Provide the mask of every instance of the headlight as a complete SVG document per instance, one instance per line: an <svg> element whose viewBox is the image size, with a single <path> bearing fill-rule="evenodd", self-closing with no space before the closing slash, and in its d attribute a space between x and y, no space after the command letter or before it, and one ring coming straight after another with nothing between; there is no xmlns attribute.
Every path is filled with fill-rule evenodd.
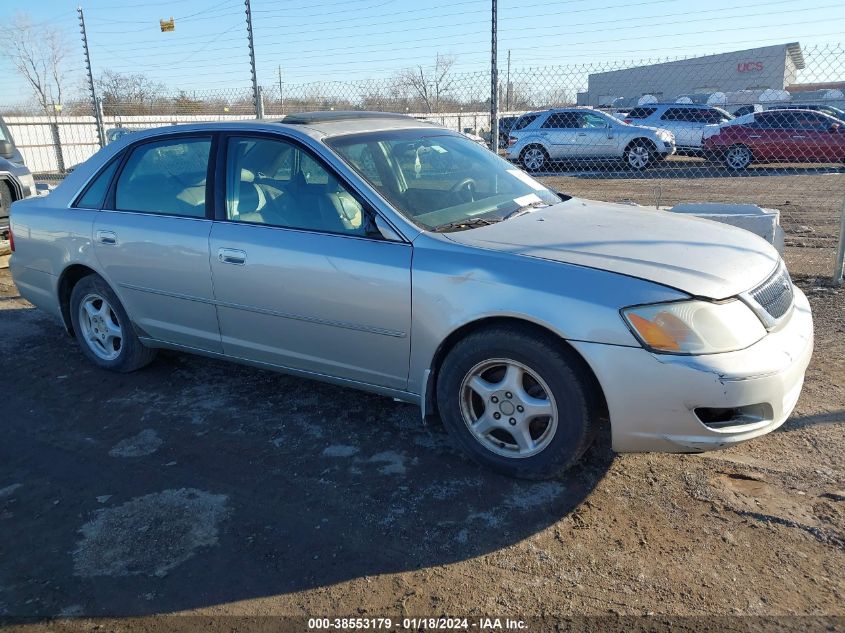
<svg viewBox="0 0 845 633"><path fill-rule="evenodd" d="M680 354L707 354L733 351L746 348L763 338L766 333L765 327L748 306L738 300L715 303L697 300L629 307L622 310L622 314L632 331L644 346L654 352Z"/></svg>

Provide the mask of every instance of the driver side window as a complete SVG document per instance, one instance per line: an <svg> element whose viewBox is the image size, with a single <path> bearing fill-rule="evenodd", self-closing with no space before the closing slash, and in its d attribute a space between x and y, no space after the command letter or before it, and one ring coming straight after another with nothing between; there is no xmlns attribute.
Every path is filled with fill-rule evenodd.
<svg viewBox="0 0 845 633"><path fill-rule="evenodd" d="M366 211L360 201L315 157L296 145L281 139L234 137L228 140L226 166L226 216L229 221L341 234L366 235Z"/></svg>

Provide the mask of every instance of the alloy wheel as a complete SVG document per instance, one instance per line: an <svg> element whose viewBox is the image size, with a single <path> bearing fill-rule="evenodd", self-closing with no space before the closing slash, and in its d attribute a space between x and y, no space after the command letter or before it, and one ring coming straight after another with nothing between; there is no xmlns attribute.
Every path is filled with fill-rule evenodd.
<svg viewBox="0 0 845 633"><path fill-rule="evenodd" d="M83 337L90 350L100 359L110 361L117 359L120 355L123 347L123 332L115 311L104 297L94 292L85 296L79 306L79 322Z"/></svg>
<svg viewBox="0 0 845 633"><path fill-rule="evenodd" d="M514 458L525 458L538 454L547 447L554 437L558 423L558 409L550 388L540 376L526 365L510 359L490 359L475 365L464 377L460 390L462 418L465 424L475 439L488 450L502 456Z"/></svg>
<svg viewBox="0 0 845 633"><path fill-rule="evenodd" d="M627 155L627 160L630 167L637 169L644 169L649 163L651 158L649 149L641 145L637 145L629 149Z"/></svg>
<svg viewBox="0 0 845 633"><path fill-rule="evenodd" d="M743 146L736 146L729 149L726 155L726 164L732 169L743 169L749 165L751 161L751 154L749 149Z"/></svg>
<svg viewBox="0 0 845 633"><path fill-rule="evenodd" d="M545 155L542 149L535 147L531 147L524 152L523 159L523 165L530 171L539 171L545 162Z"/></svg>

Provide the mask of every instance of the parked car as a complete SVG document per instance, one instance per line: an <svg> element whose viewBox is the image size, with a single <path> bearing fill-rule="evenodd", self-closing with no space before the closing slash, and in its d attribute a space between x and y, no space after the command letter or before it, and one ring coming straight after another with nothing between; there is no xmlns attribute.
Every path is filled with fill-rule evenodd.
<svg viewBox="0 0 845 633"><path fill-rule="evenodd" d="M780 104L775 106L772 106L768 109L779 109L777 110L792 109L809 110L821 112L827 114L845 122L845 110L829 105L807 104Z"/></svg>
<svg viewBox="0 0 845 633"><path fill-rule="evenodd" d="M624 121L631 124L655 127L670 130L674 135L678 153L695 154L700 152L702 141L702 133L706 126L726 122L734 118L724 110L712 106L693 104L665 103L656 103L645 106L636 107L630 111Z"/></svg>
<svg viewBox="0 0 845 633"><path fill-rule="evenodd" d="M734 117L739 117L754 113L755 112L760 112L764 110L763 106L760 104L747 104L741 106L734 109L731 113Z"/></svg>
<svg viewBox="0 0 845 633"><path fill-rule="evenodd" d="M789 161L794 162L845 162L845 122L820 112L807 110L786 109L768 111L746 115L741 124L724 126L704 140L704 150L712 160L723 161L730 170L743 170L753 162Z"/></svg>
<svg viewBox="0 0 845 633"><path fill-rule="evenodd" d="M116 141L123 137L136 131L135 129L131 129L123 127L117 127L106 130L105 135L107 143L111 143Z"/></svg>
<svg viewBox="0 0 845 633"><path fill-rule="evenodd" d="M498 122L499 132L499 149L503 149L507 147L508 143L508 138L511 130L516 122L521 117L517 116L504 116L499 118Z"/></svg>
<svg viewBox="0 0 845 633"><path fill-rule="evenodd" d="M422 406L423 417L438 413L455 444L480 463L510 475L533 478L555 475L577 461L600 426L609 422L614 450L693 452L725 447L772 431L786 420L797 400L812 349L812 317L807 299L793 284L774 247L747 231L698 219L575 198L556 193L486 149L455 132L394 114L329 112L288 116L281 122L253 121L189 124L139 132L107 146L67 176L51 195L13 204L11 272L22 296L58 319L77 340L83 355L103 369L129 373L150 363L159 347L192 352L383 394Z"/></svg>
<svg viewBox="0 0 845 633"><path fill-rule="evenodd" d="M514 126L508 139L507 158L522 165L527 171L534 172L546 170L556 161L574 161L623 160L627 166L641 171L675 152L675 141L671 132L626 124L603 112L589 108L567 108L550 110L523 115Z"/></svg>
<svg viewBox="0 0 845 633"><path fill-rule="evenodd" d="M16 145L8 128L2 118L0 118L0 235L4 235L8 232L10 207L14 201L37 195L35 181L30 171L24 163L23 157Z"/></svg>

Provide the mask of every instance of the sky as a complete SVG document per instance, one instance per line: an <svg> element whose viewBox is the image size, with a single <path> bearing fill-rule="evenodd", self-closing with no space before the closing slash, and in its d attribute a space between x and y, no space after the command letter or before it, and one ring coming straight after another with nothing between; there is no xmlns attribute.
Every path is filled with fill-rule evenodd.
<svg viewBox="0 0 845 633"><path fill-rule="evenodd" d="M826 43L845 44L845 3L841 0L610 0L499 0L498 52L501 72L505 72L509 51L513 69L557 65L579 65L697 55L799 41L804 48ZM259 83L277 88L280 74L283 84L382 78L416 65L432 66L438 54L455 58L453 72L487 71L490 57L490 0L252 0L256 61ZM251 81L243 0L82 0L95 77L106 69L122 73L141 73L173 90L204 92L226 89L248 89ZM84 61L75 2L68 0L0 0L0 21L5 24L18 11L63 33L70 51L64 71L75 93L85 88ZM0 58L0 104L23 103L31 94L6 58ZM175 31L161 33L159 19L175 18Z"/></svg>

